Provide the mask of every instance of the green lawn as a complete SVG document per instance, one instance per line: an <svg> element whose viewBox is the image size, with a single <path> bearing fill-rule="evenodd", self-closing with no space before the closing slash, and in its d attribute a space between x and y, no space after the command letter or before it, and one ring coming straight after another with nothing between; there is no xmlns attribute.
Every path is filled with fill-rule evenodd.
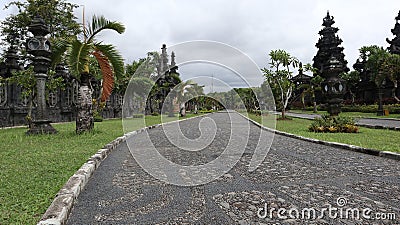
<svg viewBox="0 0 400 225"><path fill-rule="evenodd" d="M36 224L51 203L55 195L71 176L86 162L89 157L95 153L106 144L118 137L123 135L122 123L120 119L114 119L95 124L95 128L93 132L80 135L75 134L75 123L53 124L58 131L57 135L49 135L29 136L25 135L27 128L22 128L0 129L0 224L19 224L23 225L32 224ZM146 116L146 126L160 123L162 117L158 116ZM132 128L139 128L144 126L143 119L132 119L137 126ZM179 117L163 117L163 122L177 120ZM193 114L187 114L186 118L194 116Z"/></svg>
<svg viewBox="0 0 400 225"><path fill-rule="evenodd" d="M376 113L372 113L354 112L343 112L339 115L354 117L355 118L378 118L383 119L385 118L400 119L400 114L390 114L387 116L377 116ZM320 115L324 114L328 114L328 112L326 111L317 111L317 113L315 113L312 111L294 110L290 110L289 112L297 113L310 114L320 114Z"/></svg>
<svg viewBox="0 0 400 225"><path fill-rule="evenodd" d="M302 136L326 141L344 143L372 149L396 152L400 152L400 142L393 140L397 140L400 134L400 132L396 131L381 129L372 129L361 127L359 129L360 133L320 133L308 132L307 127L311 124L310 120L296 118L292 118L292 120L278 120L276 124L276 128L277 130ZM249 114L250 118L258 122L261 122L261 117L253 114Z"/></svg>

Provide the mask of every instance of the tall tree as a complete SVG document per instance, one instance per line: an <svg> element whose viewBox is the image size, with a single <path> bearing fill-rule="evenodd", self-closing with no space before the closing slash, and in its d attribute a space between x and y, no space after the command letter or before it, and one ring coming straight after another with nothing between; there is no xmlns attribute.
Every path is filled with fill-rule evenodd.
<svg viewBox="0 0 400 225"><path fill-rule="evenodd" d="M94 57L96 59L101 70L102 80L101 102L106 101L113 89L114 81L114 77L118 77L124 75L124 66L122 57L113 45L108 45L96 40L97 35L104 30L112 30L117 32L120 34L126 31L124 25L118 22L108 20L102 16L98 17L93 15L91 22L83 33L83 41L75 37L65 40L61 40L54 43L54 56L52 62L54 67L62 58L65 52L67 52L67 61L69 65L70 72L80 81L79 95L78 114L76 120L76 132L79 133L92 130L94 126L92 106L92 92L89 86L91 76L90 74L89 67L90 57Z"/></svg>
<svg viewBox="0 0 400 225"><path fill-rule="evenodd" d="M51 41L58 38L70 36L73 36L79 33L81 29L79 24L76 21L73 11L78 5L66 2L65 0L28 0L24 1L13 1L6 5L5 8L15 7L18 9L18 13L7 16L0 24L0 36L4 37L0 43L6 49L12 46L18 49L19 53L24 57L26 53L24 45L28 35L28 27L34 17L38 15L42 18L49 27L50 31Z"/></svg>
<svg viewBox="0 0 400 225"><path fill-rule="evenodd" d="M263 68L264 77L275 91L273 91L275 99L279 101L281 106L282 119L285 119L285 112L288 104L293 92L294 84L290 81L293 77L293 72L292 70L298 67L299 61L298 59L292 56L287 52L283 50L273 50L269 53L270 59L269 68Z"/></svg>
<svg viewBox="0 0 400 225"><path fill-rule="evenodd" d="M396 90L398 87L398 81L400 77L400 55L395 54L391 54L388 50L378 46L374 45L372 46L365 46L360 49L360 58L364 59L365 65L365 69L371 73L370 79L375 83L378 88L382 88L386 79L391 81L393 83L392 96L398 102L400 102L399 96L396 96Z"/></svg>

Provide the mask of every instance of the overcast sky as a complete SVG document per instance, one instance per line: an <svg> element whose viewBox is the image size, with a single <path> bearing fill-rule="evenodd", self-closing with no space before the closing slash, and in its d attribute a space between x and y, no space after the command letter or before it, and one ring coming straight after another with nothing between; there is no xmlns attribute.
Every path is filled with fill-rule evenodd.
<svg viewBox="0 0 400 225"><path fill-rule="evenodd" d="M394 27L396 17L400 9L400 2L396 0L365 0L361 1L349 0L228 0L211 0L207 1L181 0L142 1L122 0L71 0L69 1L84 6L87 20L93 14L102 15L111 20L121 21L126 27L126 32L121 35L111 32L102 33L102 37L105 43L111 43L117 46L127 63L145 57L148 51L159 50L163 42L169 46L192 40L210 40L225 43L239 49L251 58L260 68L268 66L268 53L275 49L284 49L304 63L312 63L312 59L317 51L315 45L319 37L318 33L321 28L322 21L328 10L336 22L334 26L339 28L338 36L343 40L344 53L351 69L359 54L358 49L363 46L373 44L387 47L386 38L393 38L390 30ZM75 10L77 16L81 21L83 6ZM2 10L0 19L13 11ZM253 84L262 82L262 77L256 77Z"/></svg>

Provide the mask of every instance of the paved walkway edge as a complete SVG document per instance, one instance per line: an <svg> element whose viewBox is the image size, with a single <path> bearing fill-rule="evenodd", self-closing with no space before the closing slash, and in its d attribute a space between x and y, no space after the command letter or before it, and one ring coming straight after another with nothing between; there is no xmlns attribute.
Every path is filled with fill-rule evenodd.
<svg viewBox="0 0 400 225"><path fill-rule="evenodd" d="M239 114L261 128L270 132L273 132L281 135L298 139L314 143L322 144L328 146L340 148L353 151L372 155L396 160L400 160L400 154L388 151L381 151L373 149L365 148L357 146L345 144L341 143L324 141L316 139L299 136L293 134L280 131L266 127L240 113Z"/></svg>
<svg viewBox="0 0 400 225"><path fill-rule="evenodd" d="M205 116L212 113L208 113L197 116L168 122L162 124L158 124L139 129L128 133L123 136L117 138L105 146L96 153L89 158L87 162L82 165L79 170L74 173L59 191L49 207L43 215L37 225L61 225L65 224L67 220L73 206L80 193L85 187L89 179L93 174L95 170L99 167L101 163L118 145L124 142L129 138L133 136L146 130L152 129L160 126L164 124L167 124L179 122L186 120Z"/></svg>
<svg viewBox="0 0 400 225"><path fill-rule="evenodd" d="M362 127L373 129L385 129L397 131L400 131L400 127L394 127L379 125L360 124L356 122L356 125ZM398 119L390 118L380 118L366 117L364 118L354 118L355 120L360 119L368 119L381 120L394 121L398 121ZM293 115L287 115L290 117L300 118L301 119L314 120L314 118L310 118L303 116L301 116L301 113L293 113L298 115L294 115L290 112L287 112ZM307 115L313 115L320 116L319 114L304 114ZM280 114L279 112L278 114Z"/></svg>

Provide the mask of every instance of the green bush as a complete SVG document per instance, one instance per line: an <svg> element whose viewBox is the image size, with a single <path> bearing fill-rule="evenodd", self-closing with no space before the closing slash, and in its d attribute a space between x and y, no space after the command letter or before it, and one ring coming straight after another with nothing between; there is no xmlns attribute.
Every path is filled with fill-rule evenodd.
<svg viewBox="0 0 400 225"><path fill-rule="evenodd" d="M358 128L355 124L355 123L354 119L350 117L342 116L331 117L330 115L326 114L327 115L322 115L321 118L315 118L311 125L308 127L309 131L316 132L321 132L338 133L338 132L345 133L356 133L358 132Z"/></svg>
<svg viewBox="0 0 400 225"><path fill-rule="evenodd" d="M150 115L155 116L159 116L159 113L158 112L154 112Z"/></svg>
<svg viewBox="0 0 400 225"><path fill-rule="evenodd" d="M400 104L392 104L394 105L390 105L383 107L386 108L389 110L389 113L394 114L400 114Z"/></svg>
<svg viewBox="0 0 400 225"><path fill-rule="evenodd" d="M133 113L132 118L142 118L145 116L142 114L134 114Z"/></svg>
<svg viewBox="0 0 400 225"><path fill-rule="evenodd" d="M356 105L354 106L342 106L341 109L344 112L355 112L372 113L376 113L378 108L378 105Z"/></svg>
<svg viewBox="0 0 400 225"><path fill-rule="evenodd" d="M317 111L322 111L326 110L326 107L323 105L317 105ZM305 111L313 111L314 109L314 107L312 106L306 106ZM303 110L303 107L293 107L292 105L291 109L298 110Z"/></svg>
<svg viewBox="0 0 400 225"><path fill-rule="evenodd" d="M374 104L375 105L362 105L346 106L342 106L341 108L343 112L355 112L372 113L376 113L378 109L378 105ZM390 110L389 111L389 113L394 114L400 114L400 104L393 104L391 105L384 105L384 109Z"/></svg>
<svg viewBox="0 0 400 225"><path fill-rule="evenodd" d="M197 112L202 113L211 113L214 111L212 110L200 110Z"/></svg>
<svg viewBox="0 0 400 225"><path fill-rule="evenodd" d="M248 114L249 113L252 113L259 116L261 115L261 110L249 109L247 109Z"/></svg>
<svg viewBox="0 0 400 225"><path fill-rule="evenodd" d="M93 115L94 121L95 122L102 122L103 121L103 117L102 116L98 111L94 111Z"/></svg>

